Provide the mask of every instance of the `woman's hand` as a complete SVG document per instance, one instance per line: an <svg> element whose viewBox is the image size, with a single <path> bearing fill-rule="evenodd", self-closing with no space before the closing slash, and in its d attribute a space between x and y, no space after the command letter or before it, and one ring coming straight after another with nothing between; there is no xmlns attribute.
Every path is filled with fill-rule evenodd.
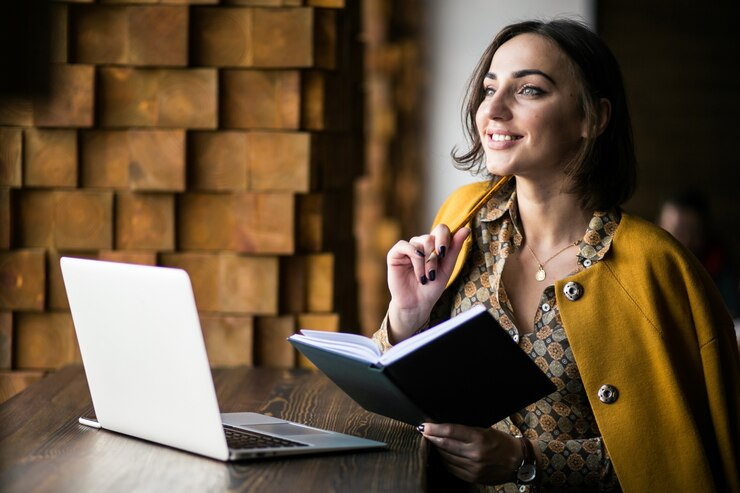
<svg viewBox="0 0 740 493"><path fill-rule="evenodd" d="M516 471L523 459L522 447L519 439L513 436L491 428L484 429L452 424L438 424L424 423L422 435L436 447L449 472L470 483L487 484L500 484L513 481Z"/></svg>
<svg viewBox="0 0 740 493"><path fill-rule="evenodd" d="M462 228L452 237L447 225L437 225L431 234L414 237L407 241L400 241L392 247L387 256L388 276L388 283L391 295L391 301L389 307L389 331L393 341L398 342L412 335L427 319L435 302L439 299L447 284L464 241L470 233L469 228Z"/></svg>

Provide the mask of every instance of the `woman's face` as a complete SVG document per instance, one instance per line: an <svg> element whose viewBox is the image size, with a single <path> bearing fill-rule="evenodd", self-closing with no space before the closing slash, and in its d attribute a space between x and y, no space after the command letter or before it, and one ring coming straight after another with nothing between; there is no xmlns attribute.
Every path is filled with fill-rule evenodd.
<svg viewBox="0 0 740 493"><path fill-rule="evenodd" d="M577 149L583 136L587 136L585 120L582 116L579 101L580 88L567 57L556 45L545 38L534 34L521 34L504 43L495 53L481 89L485 94L476 114L476 122L485 155L488 172L497 175L514 175L522 177L545 178L563 174L564 165Z"/></svg>

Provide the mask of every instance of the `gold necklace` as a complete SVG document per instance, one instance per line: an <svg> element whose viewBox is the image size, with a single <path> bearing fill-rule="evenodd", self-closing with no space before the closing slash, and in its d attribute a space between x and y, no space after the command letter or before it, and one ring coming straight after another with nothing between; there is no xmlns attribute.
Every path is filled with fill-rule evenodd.
<svg viewBox="0 0 740 493"><path fill-rule="evenodd" d="M543 262L540 262L534 252L529 246L525 240L525 245L528 249L533 257L536 261L538 265L538 269L535 275L535 279L540 282L546 280L546 273L544 269L545 265L554 258L562 253L569 248L578 244L578 240L575 241L569 244L560 250Z"/></svg>

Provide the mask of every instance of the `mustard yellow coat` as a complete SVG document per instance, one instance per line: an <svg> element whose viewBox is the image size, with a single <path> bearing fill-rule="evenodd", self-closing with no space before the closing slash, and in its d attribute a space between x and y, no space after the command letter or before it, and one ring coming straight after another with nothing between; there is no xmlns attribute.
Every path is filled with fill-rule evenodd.
<svg viewBox="0 0 740 493"><path fill-rule="evenodd" d="M643 220L624 213L607 256L591 267L555 283L555 290L563 324L596 419L622 488L626 492L681 492L740 491L738 467L740 440L740 368L733 324L712 281L696 259L662 230ZM485 192L488 183L477 183L460 188L449 197L438 213L435 224L450 224L463 217ZM578 282L583 288L583 297L570 302L562 291L567 281ZM605 384L617 387L618 399L610 404L601 403L597 392ZM456 265L450 284L459 273L471 245L469 237Z"/></svg>

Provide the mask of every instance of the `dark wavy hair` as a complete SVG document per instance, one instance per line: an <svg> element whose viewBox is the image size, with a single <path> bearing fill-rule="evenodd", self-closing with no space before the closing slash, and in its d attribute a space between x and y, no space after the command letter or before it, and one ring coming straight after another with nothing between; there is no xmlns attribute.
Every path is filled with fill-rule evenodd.
<svg viewBox="0 0 740 493"><path fill-rule="evenodd" d="M519 35L529 33L541 36L551 41L563 51L570 62L581 92L579 96L582 113L586 119L589 130L572 159L565 167L565 171L572 181L570 192L579 196L582 205L589 210L607 210L621 205L631 197L636 186L636 165L631 122L620 67L615 57L605 43L584 24L570 19L558 19L547 22L527 21L510 25L501 30L484 52L468 82L463 112L463 121L469 144L469 150L458 153L457 147L451 153L457 168L478 173L485 171L485 155L476 125L476 113L484 98L483 81L496 51L507 41ZM606 128L598 135L599 103L603 97L611 103L611 114Z"/></svg>

